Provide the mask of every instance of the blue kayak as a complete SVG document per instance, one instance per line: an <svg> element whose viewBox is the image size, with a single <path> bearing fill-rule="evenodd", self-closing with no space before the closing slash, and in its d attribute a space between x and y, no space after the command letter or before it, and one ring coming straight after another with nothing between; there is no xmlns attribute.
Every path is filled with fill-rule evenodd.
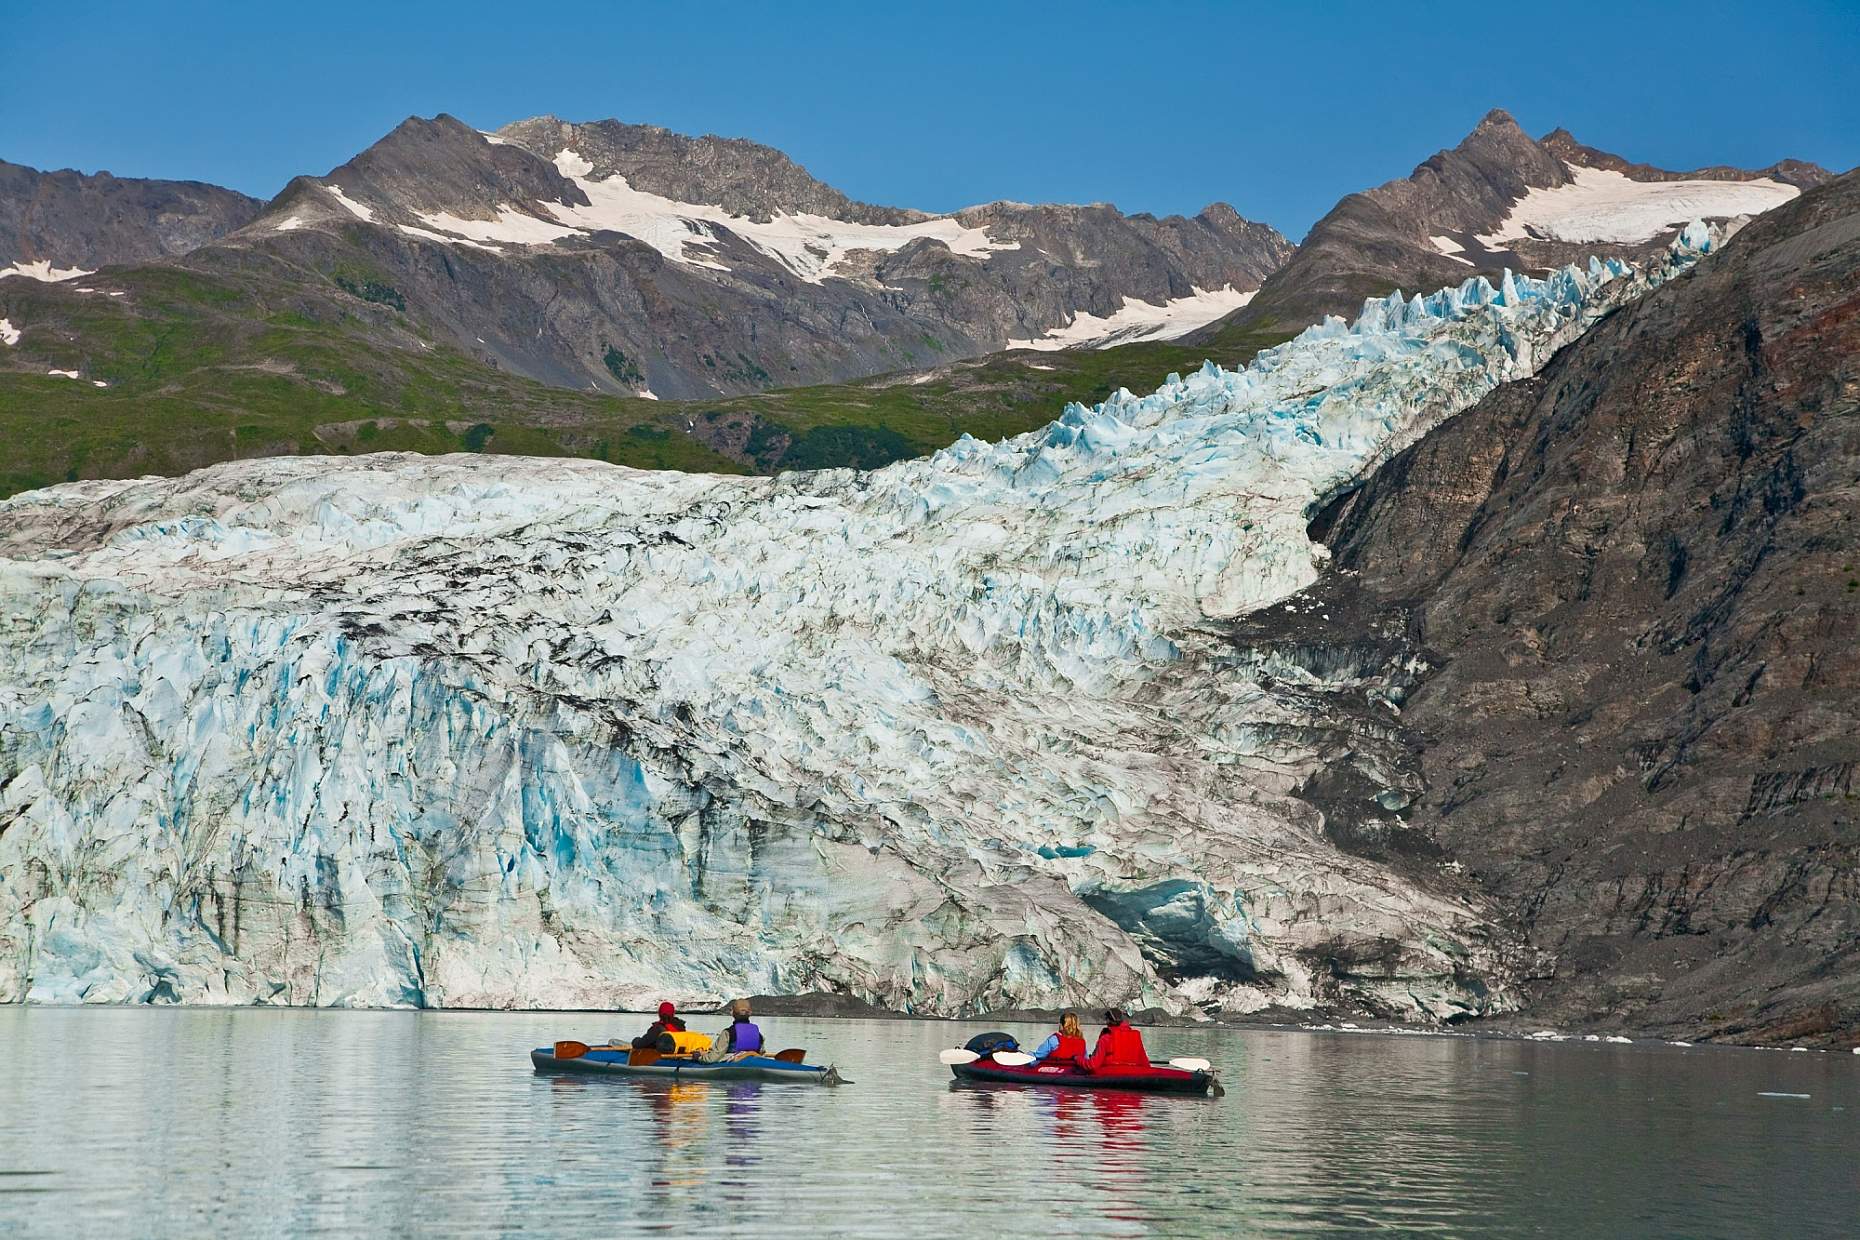
<svg viewBox="0 0 1860 1240"><path fill-rule="evenodd" d="M660 1055L647 1062L628 1062L636 1057L627 1047L590 1047L582 1054L558 1056L556 1046L544 1046L531 1051L532 1064L539 1071L581 1072L683 1081L755 1081L833 1085L844 1083L834 1067L797 1063L760 1055L746 1055L716 1062L704 1062L692 1057Z"/></svg>

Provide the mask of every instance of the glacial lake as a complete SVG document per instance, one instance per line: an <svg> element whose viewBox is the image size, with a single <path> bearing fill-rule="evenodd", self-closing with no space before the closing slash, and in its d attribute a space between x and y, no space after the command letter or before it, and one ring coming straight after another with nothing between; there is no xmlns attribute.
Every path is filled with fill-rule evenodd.
<svg viewBox="0 0 1860 1240"><path fill-rule="evenodd" d="M1259 1030L1145 1030L1153 1055L1198 1055L1216 1061L1228 1094L1214 1099L955 1086L934 1055L983 1027L936 1022L762 1018L771 1041L837 1064L850 1086L673 1083L533 1073L526 1051L558 1038L637 1032L649 1018L633 1015L0 1008L0 1236L370 1235L877 1237L1303 1236L1363 1232L1465 1236L1851 1236L1860 1222L1860 1055Z"/></svg>

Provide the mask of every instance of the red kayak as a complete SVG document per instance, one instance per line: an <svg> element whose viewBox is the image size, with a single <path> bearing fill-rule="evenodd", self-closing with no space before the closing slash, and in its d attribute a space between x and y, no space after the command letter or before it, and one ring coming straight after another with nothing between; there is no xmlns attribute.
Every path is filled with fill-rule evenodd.
<svg viewBox="0 0 1860 1240"><path fill-rule="evenodd" d="M1190 1071L1159 1065L1138 1066L1126 1065L1091 1071L1074 1064L1036 1064L1013 1066L997 1063L992 1056L985 1056L972 1062L949 1065L958 1080L1062 1087L1069 1088L1126 1090L1182 1094L1211 1094L1218 1096L1223 1092L1212 1071Z"/></svg>

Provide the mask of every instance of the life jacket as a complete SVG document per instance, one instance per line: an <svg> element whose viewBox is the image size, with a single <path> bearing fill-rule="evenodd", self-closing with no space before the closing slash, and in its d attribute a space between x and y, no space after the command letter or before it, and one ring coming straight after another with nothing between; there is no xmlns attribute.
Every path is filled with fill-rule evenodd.
<svg viewBox="0 0 1860 1240"><path fill-rule="evenodd" d="M660 1034L657 1047L665 1054L688 1055L710 1049L712 1040L709 1036L698 1032L681 1029L675 1030L668 1030Z"/></svg>
<svg viewBox="0 0 1860 1240"><path fill-rule="evenodd" d="M1128 1066L1148 1066L1149 1060L1140 1033L1128 1023L1104 1027L1090 1062L1093 1067Z"/></svg>
<svg viewBox="0 0 1860 1240"><path fill-rule="evenodd" d="M730 1049L734 1052L760 1052L763 1048L763 1037L758 1027L750 1021L744 1020L733 1023L729 1030Z"/></svg>
<svg viewBox="0 0 1860 1240"><path fill-rule="evenodd" d="M1086 1043L1083 1037L1074 1037L1058 1033L1056 1047L1047 1057L1048 1061L1081 1061L1085 1058L1087 1051Z"/></svg>

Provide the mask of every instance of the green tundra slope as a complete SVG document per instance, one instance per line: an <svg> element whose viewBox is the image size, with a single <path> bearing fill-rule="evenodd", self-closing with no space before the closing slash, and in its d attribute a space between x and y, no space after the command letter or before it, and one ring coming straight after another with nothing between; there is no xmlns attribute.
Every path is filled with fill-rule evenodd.
<svg viewBox="0 0 1860 1240"><path fill-rule="evenodd" d="M1232 366L1286 337L1269 324L1252 324L1193 346L1147 342L1098 351L1005 353L927 371L703 401L658 401L570 391L514 376L450 347L406 314L397 291L364 269L324 277L262 259L243 269L211 272L162 264L108 269L82 280L50 285L16 278L0 282L0 434L0 495L75 479L177 473L224 460L267 455L405 450L438 453L473 451L592 457L643 468L751 472L879 464L935 450L965 433L993 440L1051 421L1067 400L1097 401L1121 386L1141 391L1208 358Z"/></svg>

